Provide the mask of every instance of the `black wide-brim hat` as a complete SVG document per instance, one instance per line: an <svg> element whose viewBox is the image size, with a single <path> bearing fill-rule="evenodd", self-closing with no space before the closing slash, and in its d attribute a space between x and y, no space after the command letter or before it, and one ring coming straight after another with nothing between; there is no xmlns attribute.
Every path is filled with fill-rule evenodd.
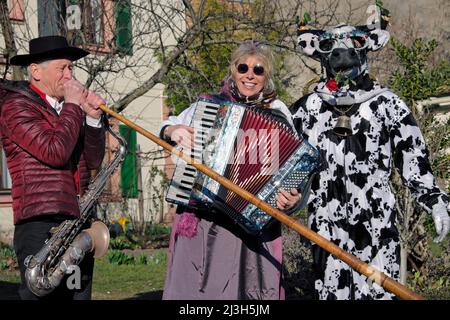
<svg viewBox="0 0 450 320"><path fill-rule="evenodd" d="M27 66L33 63L39 63L47 60L60 59L67 59L74 61L84 57L90 53L78 47L69 46L67 39L61 36L46 36L33 39L29 41L29 54L17 55L10 59L10 65Z"/></svg>

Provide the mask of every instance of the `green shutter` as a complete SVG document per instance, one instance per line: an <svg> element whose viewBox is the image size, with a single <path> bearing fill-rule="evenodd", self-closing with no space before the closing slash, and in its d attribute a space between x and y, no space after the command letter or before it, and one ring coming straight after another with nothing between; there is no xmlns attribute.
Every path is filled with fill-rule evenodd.
<svg viewBox="0 0 450 320"><path fill-rule="evenodd" d="M133 39L132 30L132 24L131 17L132 19L131 10L131 0L118 0L114 2L115 28L115 38L116 50L120 53L131 55L133 54L132 37Z"/></svg>
<svg viewBox="0 0 450 320"><path fill-rule="evenodd" d="M120 185L123 198L137 198L138 194L138 183L136 165L136 131L124 125L119 125L119 132L122 137L126 140L128 152L121 166L121 176Z"/></svg>

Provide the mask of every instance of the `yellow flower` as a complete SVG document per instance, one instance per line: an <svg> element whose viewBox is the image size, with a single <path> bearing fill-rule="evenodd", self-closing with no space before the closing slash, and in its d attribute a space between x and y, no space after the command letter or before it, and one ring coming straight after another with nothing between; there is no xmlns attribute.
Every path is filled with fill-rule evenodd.
<svg viewBox="0 0 450 320"><path fill-rule="evenodd" d="M125 235L126 231L126 223L128 223L131 221L127 218L125 217L121 217L117 219L117 221L121 226L124 233Z"/></svg>

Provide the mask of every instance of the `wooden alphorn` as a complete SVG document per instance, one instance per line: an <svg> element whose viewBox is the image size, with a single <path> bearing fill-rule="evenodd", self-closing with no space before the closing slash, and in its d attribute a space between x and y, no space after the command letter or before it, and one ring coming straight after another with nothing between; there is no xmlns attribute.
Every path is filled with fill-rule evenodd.
<svg viewBox="0 0 450 320"><path fill-rule="evenodd" d="M354 256L315 232L311 230L293 218L289 216L248 192L203 164L197 161L171 145L121 115L110 109L105 105L101 105L100 109L106 113L120 121L173 154L181 158L203 173L215 180L228 189L239 195L243 198L267 213L282 223L286 225L333 255L346 263L357 271L399 297L406 300L424 300L424 298L383 273Z"/></svg>

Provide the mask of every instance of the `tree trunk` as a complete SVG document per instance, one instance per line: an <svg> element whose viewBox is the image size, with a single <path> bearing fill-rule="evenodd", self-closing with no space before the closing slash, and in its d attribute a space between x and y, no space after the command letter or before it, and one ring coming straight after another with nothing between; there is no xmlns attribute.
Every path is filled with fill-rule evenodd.
<svg viewBox="0 0 450 320"><path fill-rule="evenodd" d="M402 285L406 285L407 277L407 262L408 252L406 247L402 244L401 243L400 250L400 281L399 281Z"/></svg>
<svg viewBox="0 0 450 320"><path fill-rule="evenodd" d="M145 235L145 224L144 209L143 188L142 177L141 162L141 158L140 147L138 144L136 147L136 167L138 194L138 211L140 230L141 235Z"/></svg>
<svg viewBox="0 0 450 320"><path fill-rule="evenodd" d="M9 17L9 11L7 3L7 0L0 0L0 22L5 43L5 48L3 53L7 61L6 68L9 66L9 59L14 56L17 55L17 51L14 40L14 33L10 18ZM15 80L23 80L24 76L23 71L20 66L13 66L12 79Z"/></svg>

